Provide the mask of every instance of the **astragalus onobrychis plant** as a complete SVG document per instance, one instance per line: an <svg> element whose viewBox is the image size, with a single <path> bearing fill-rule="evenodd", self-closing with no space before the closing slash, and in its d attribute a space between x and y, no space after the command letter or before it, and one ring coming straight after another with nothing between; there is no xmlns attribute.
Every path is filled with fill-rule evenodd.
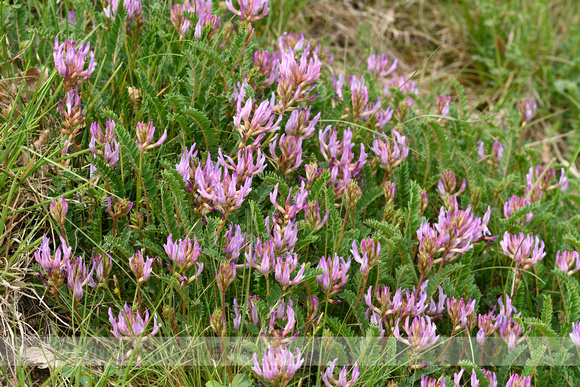
<svg viewBox="0 0 580 387"><path fill-rule="evenodd" d="M270 12L268 0L225 1L225 5L199 0L169 5L162 1L110 0L103 8L82 0L60 25L36 31L52 46L39 53L57 76L53 92L62 97L54 111L58 121L50 139L61 151L52 165L53 187L50 222L34 255L43 288L60 316L60 336L83 334L100 342L82 366L82 374L133 384L325 386L479 386L577 385L580 340L579 229L577 182L567 180L567 168L542 160L525 145L523 133L538 115L536 101L525 99L509 113L506 125L495 126L485 117L470 119L462 85L453 81L440 85L448 94L436 95L397 71L397 60L375 51L366 65L347 74L335 71L332 51L297 32L286 32L274 42L264 38L264 19Z"/></svg>

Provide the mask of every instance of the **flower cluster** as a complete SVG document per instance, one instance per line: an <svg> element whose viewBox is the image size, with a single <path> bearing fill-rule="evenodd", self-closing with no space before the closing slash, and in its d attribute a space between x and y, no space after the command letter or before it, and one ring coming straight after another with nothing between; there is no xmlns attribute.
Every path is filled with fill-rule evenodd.
<svg viewBox="0 0 580 387"><path fill-rule="evenodd" d="M107 120L105 133L104 134L99 123L92 123L90 128L91 138L89 145L89 148L95 158L98 155L102 155L107 163L111 167L115 167L119 161L120 147L115 135L115 122L111 120ZM99 148L96 148L98 144Z"/></svg>
<svg viewBox="0 0 580 387"><path fill-rule="evenodd" d="M355 145L352 140L353 134L350 128L344 131L343 136L343 140L339 143L337 130L332 128L331 126L327 126L324 131L319 131L319 141L321 154L328 163L331 176L329 183L334 185L334 191L337 198L342 197L348 185L352 179L357 179L359 175L366 163L367 157L364 145L360 143L360 154L358 160L354 162L355 156L353 149Z"/></svg>
<svg viewBox="0 0 580 387"><path fill-rule="evenodd" d="M504 254L514 260L519 273L520 271L529 269L546 256L544 242L540 240L537 236L535 237L521 233L517 235L511 235L506 231L500 244Z"/></svg>
<svg viewBox="0 0 580 387"><path fill-rule="evenodd" d="M54 64L59 74L63 79L63 83L66 91L69 92L74 89L77 83L87 81L93 73L97 64L94 59L94 52L90 50L90 42L78 44L75 40L67 39L62 43L59 44L59 40L57 35L53 48L54 52L53 54ZM88 55L89 57L89 62L86 68L85 67Z"/></svg>
<svg viewBox="0 0 580 387"><path fill-rule="evenodd" d="M473 244L483 238L483 236L490 233L487 227L491 214L491 210L489 207L483 218L477 217L471 213L471 205L465 211L458 209L458 205L455 196L449 196L449 210L441 207L437 224L431 226L426 222L422 224L417 231L417 235L419 242L419 254L431 258L433 263L440 263L440 270L444 262L453 261L458 255L466 252L473 248ZM432 259L437 253L442 253L442 258Z"/></svg>

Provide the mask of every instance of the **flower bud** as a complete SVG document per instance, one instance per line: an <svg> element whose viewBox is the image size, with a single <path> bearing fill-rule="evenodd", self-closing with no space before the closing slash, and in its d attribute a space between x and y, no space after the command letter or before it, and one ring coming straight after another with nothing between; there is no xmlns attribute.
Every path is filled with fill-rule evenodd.
<svg viewBox="0 0 580 387"><path fill-rule="evenodd" d="M133 256L129 258L129 262L131 269L137 280L139 285L140 285L150 278L152 270L152 265L155 259L155 258L146 257L145 260L141 252L142 251L137 251Z"/></svg>
<svg viewBox="0 0 580 387"><path fill-rule="evenodd" d="M309 321L314 320L318 311L318 307L319 303L318 298L317 296L307 296L306 303L307 301L307 308L308 312L307 316Z"/></svg>
<svg viewBox="0 0 580 387"><path fill-rule="evenodd" d="M312 162L314 163L310 163L305 166L306 176L306 188L309 192L312 187L312 184L320 177L323 171L323 169L318 167L317 162Z"/></svg>
<svg viewBox="0 0 580 387"><path fill-rule="evenodd" d="M355 207L362 195L362 192L360 188L355 180L351 180L348 185L347 185L345 194L345 198L347 205L351 207Z"/></svg>
<svg viewBox="0 0 580 387"><path fill-rule="evenodd" d="M108 198L108 212L112 218L117 219L128 214L133 207L133 203L127 200L128 199L124 199L118 200L113 206L113 198L112 196Z"/></svg>
<svg viewBox="0 0 580 387"><path fill-rule="evenodd" d="M210 326L212 329L218 336L223 337L226 335L225 322L225 318L224 318L222 310L218 307L212 314L210 318Z"/></svg>
<svg viewBox="0 0 580 387"><path fill-rule="evenodd" d="M66 199L64 197L59 200L53 200L50 204L50 213L54 220L63 228L66 219L66 215L68 207Z"/></svg>
<svg viewBox="0 0 580 387"><path fill-rule="evenodd" d="M421 216L427 208L428 204L428 198L427 193L425 190L421 190L420 193L421 206L420 210Z"/></svg>
<svg viewBox="0 0 580 387"><path fill-rule="evenodd" d="M132 227L138 230L142 230L144 225L144 221L143 217L141 213L137 211L136 211L132 213L131 212L130 220Z"/></svg>
<svg viewBox="0 0 580 387"><path fill-rule="evenodd" d="M290 79L283 78L278 82L277 91L278 97L282 106L282 111L286 111L297 99L300 91L300 87L296 87Z"/></svg>
<svg viewBox="0 0 580 387"><path fill-rule="evenodd" d="M221 263L218 269L217 274L217 283L221 293L224 295L225 291L234 280L236 275L236 267L234 263L228 264Z"/></svg>
<svg viewBox="0 0 580 387"><path fill-rule="evenodd" d="M433 261L431 255L424 251L421 251L419 254L418 269L422 276L426 276L430 271L432 267L433 263Z"/></svg>
<svg viewBox="0 0 580 387"><path fill-rule="evenodd" d="M329 211L327 209L325 216L321 218L319 205L318 201L311 203L307 203L307 207L305 209L305 218L306 222L310 224L314 228L316 229L321 227L325 224L327 220L329 215Z"/></svg>
<svg viewBox="0 0 580 387"><path fill-rule="evenodd" d="M396 189L395 184L389 181L388 181L384 183L382 187L383 187L384 194L386 201L386 206L390 205L393 201L395 196Z"/></svg>

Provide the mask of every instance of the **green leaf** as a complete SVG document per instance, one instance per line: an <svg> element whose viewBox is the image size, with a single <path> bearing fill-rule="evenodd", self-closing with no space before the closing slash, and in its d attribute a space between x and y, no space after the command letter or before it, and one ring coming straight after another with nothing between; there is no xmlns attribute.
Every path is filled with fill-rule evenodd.
<svg viewBox="0 0 580 387"><path fill-rule="evenodd" d="M548 326L551 326L552 317L553 313L552 298L550 294L544 294L544 299L542 311L542 322Z"/></svg>
<svg viewBox="0 0 580 387"><path fill-rule="evenodd" d="M260 237L263 237L267 235L267 231L265 223L265 219L258 206L252 199L249 203L250 207L251 215L253 223L257 232Z"/></svg>
<svg viewBox="0 0 580 387"><path fill-rule="evenodd" d="M531 347L533 348L530 357L526 360L525 365L524 371L522 376L533 376L547 348L547 345L538 345Z"/></svg>

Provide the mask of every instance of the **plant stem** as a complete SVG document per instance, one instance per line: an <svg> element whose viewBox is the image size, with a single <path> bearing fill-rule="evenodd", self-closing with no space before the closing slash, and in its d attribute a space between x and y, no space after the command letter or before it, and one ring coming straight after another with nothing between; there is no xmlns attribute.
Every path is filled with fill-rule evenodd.
<svg viewBox="0 0 580 387"><path fill-rule="evenodd" d="M137 177L137 181L136 186L137 184L136 191L136 208L138 212L140 208L141 199L142 195L141 189L142 181L142 170L143 154L143 150L141 150L140 155L139 163L139 167Z"/></svg>
<svg viewBox="0 0 580 387"><path fill-rule="evenodd" d="M350 204L347 204L347 206L346 211L341 230L338 241L337 242L334 249L336 254L338 252L345 228L348 216L350 209Z"/></svg>

